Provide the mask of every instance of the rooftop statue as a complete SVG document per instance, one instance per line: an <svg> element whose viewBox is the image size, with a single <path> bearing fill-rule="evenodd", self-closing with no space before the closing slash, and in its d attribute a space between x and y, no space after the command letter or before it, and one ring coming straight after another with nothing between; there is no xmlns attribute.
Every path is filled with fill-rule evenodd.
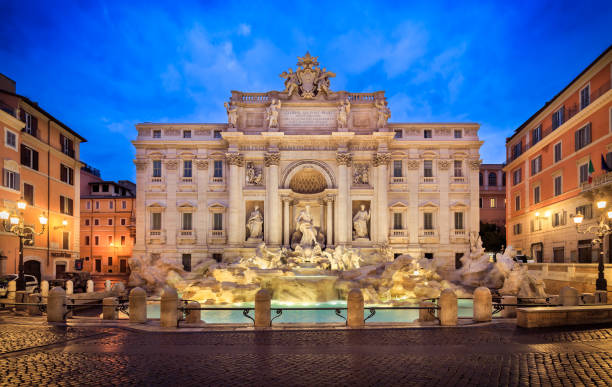
<svg viewBox="0 0 612 387"><path fill-rule="evenodd" d="M326 68L321 69L317 60L319 57L312 57L308 51L304 57L298 57L297 64L298 68L294 73L292 69L280 74L281 78L285 79L285 88L284 92L289 97L296 94L305 99L312 99L321 94L327 96L333 94L330 89L330 83L329 78L335 77L335 73L327 71Z"/></svg>
<svg viewBox="0 0 612 387"><path fill-rule="evenodd" d="M237 128L238 108L232 104L225 102L224 105L225 106L228 118L228 127L233 128Z"/></svg>

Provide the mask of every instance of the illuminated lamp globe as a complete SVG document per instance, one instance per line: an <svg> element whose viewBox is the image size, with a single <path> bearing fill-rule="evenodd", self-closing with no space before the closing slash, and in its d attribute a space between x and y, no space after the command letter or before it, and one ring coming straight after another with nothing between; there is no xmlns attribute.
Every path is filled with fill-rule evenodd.
<svg viewBox="0 0 612 387"><path fill-rule="evenodd" d="M0 211L0 219L3 220L8 220L10 215L8 211L4 210L2 211Z"/></svg>
<svg viewBox="0 0 612 387"><path fill-rule="evenodd" d="M41 225L46 225L48 223L48 219L45 215L44 213L39 217L39 221Z"/></svg>
<svg viewBox="0 0 612 387"><path fill-rule="evenodd" d="M602 200L597 202L597 208L602 209L606 207L607 202L604 200Z"/></svg>
<svg viewBox="0 0 612 387"><path fill-rule="evenodd" d="M579 224L583 222L584 216L581 214L575 215L573 219L575 224Z"/></svg>
<svg viewBox="0 0 612 387"><path fill-rule="evenodd" d="M18 209L23 210L25 210L27 205L27 204L23 198L21 198L17 203L17 205Z"/></svg>
<svg viewBox="0 0 612 387"><path fill-rule="evenodd" d="M19 222L19 217L18 217L15 215L14 215L10 217L10 223L14 225L17 225Z"/></svg>
<svg viewBox="0 0 612 387"><path fill-rule="evenodd" d="M67 220L64 219L62 222L62 225L65 226L68 224Z"/></svg>
<svg viewBox="0 0 612 387"><path fill-rule="evenodd" d="M608 211L607 214L608 218L611 219L612 219L612 211Z"/></svg>

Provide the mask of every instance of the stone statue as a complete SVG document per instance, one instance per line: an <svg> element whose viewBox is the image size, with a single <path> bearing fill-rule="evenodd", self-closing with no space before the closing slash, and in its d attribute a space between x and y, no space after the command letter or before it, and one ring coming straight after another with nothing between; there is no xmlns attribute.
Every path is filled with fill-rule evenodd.
<svg viewBox="0 0 612 387"><path fill-rule="evenodd" d="M360 209L353 218L354 235L354 239L363 238L368 238L368 228L367 223L370 219L370 212L365 210L365 205L361 203Z"/></svg>
<svg viewBox="0 0 612 387"><path fill-rule="evenodd" d="M337 120L338 128L345 128L347 127L350 110L351 106L349 101L348 98L342 102L338 107L338 111Z"/></svg>
<svg viewBox="0 0 612 387"><path fill-rule="evenodd" d="M324 67L318 74L317 79L316 77L315 83L317 87L319 93L324 93L322 94L328 95L331 93L330 88L330 83L329 78L335 76L335 74L327 71Z"/></svg>
<svg viewBox="0 0 612 387"><path fill-rule="evenodd" d="M233 105L232 105L225 101L224 106L225 106L228 118L228 126L232 128L236 128L238 115L237 111L239 109Z"/></svg>
<svg viewBox="0 0 612 387"><path fill-rule="evenodd" d="M296 219L297 228L295 229L302 234L301 239L299 245L303 247L312 247L317 244L316 237L316 231L314 227L312 215L310 213L310 206L307 205L304 210L303 208Z"/></svg>
<svg viewBox="0 0 612 387"><path fill-rule="evenodd" d="M253 162L249 162L247 163L246 172L246 176L247 184L254 185L261 185L262 183L262 172L260 168L256 168Z"/></svg>
<svg viewBox="0 0 612 387"><path fill-rule="evenodd" d="M247 223L247 227L249 230L249 239L261 239L263 234L263 216L259 210L259 206L255 205L253 210L250 214Z"/></svg>
<svg viewBox="0 0 612 387"><path fill-rule="evenodd" d="M288 97L291 97L295 92L295 95L298 91L299 87L299 81L297 75L297 73L294 73L292 69L289 69L288 72L284 72L279 76L285 79L285 91L288 95Z"/></svg>
<svg viewBox="0 0 612 387"><path fill-rule="evenodd" d="M296 94L305 99L313 99L319 95L323 95L327 96L333 94L330 89L330 83L329 78L335 77L335 74L319 67L318 57L313 57L308 52L302 57L298 57L297 69L295 72L290 69L286 72L281 73L279 76L285 80L285 89L284 93L289 97Z"/></svg>
<svg viewBox="0 0 612 387"><path fill-rule="evenodd" d="M387 101L377 101L375 102L375 106L377 109L377 128L384 128L386 125L388 119L390 118L391 114L390 110L387 105Z"/></svg>
<svg viewBox="0 0 612 387"><path fill-rule="evenodd" d="M361 165L356 165L355 168L353 176L353 184L369 184L369 168L367 164L359 164Z"/></svg>
<svg viewBox="0 0 612 387"><path fill-rule="evenodd" d="M273 99L270 105L266 110L266 120L268 123L268 127L271 128L278 128L279 125L278 118L281 106L281 101L277 99Z"/></svg>

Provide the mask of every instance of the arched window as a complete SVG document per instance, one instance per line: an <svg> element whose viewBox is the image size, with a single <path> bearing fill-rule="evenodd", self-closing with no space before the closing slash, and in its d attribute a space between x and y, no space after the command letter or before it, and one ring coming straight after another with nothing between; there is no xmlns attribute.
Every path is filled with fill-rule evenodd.
<svg viewBox="0 0 612 387"><path fill-rule="evenodd" d="M491 172L488 176L488 185L491 186L496 186L497 184L497 177L496 173Z"/></svg>
<svg viewBox="0 0 612 387"><path fill-rule="evenodd" d="M483 186L483 175L481 171L479 174L479 185L482 186Z"/></svg>

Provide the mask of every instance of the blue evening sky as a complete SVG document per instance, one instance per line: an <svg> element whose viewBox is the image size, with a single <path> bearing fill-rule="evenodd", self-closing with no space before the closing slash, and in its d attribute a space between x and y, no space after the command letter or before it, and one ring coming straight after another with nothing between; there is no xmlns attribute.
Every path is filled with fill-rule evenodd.
<svg viewBox="0 0 612 387"><path fill-rule="evenodd" d="M481 123L482 159L491 163L504 161L505 138L567 84L612 43L612 1L521 1L377 2L253 1L243 2L141 1L0 1L0 71L17 82L17 92L26 95L90 141L81 147L82 160L102 170L104 179L134 179L134 124L141 122L226 122L223 104L233 90L260 92L284 88L279 73L295 66L296 58L309 50L328 70L338 73L331 83L332 89L359 92L386 90L394 122L476 122Z"/></svg>

